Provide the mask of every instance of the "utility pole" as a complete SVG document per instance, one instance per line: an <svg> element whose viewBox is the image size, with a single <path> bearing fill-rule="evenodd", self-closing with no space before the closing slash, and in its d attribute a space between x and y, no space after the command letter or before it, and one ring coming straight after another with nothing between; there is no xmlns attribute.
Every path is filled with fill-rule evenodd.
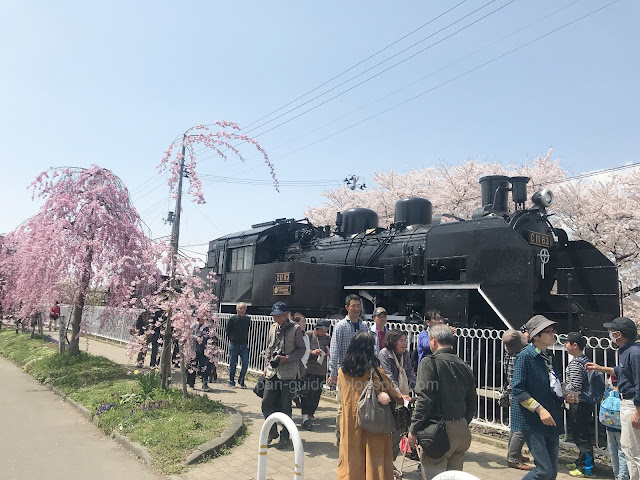
<svg viewBox="0 0 640 480"><path fill-rule="evenodd" d="M183 138L182 151L182 156L180 162L180 167L174 220L172 226L170 268L169 272L170 278L170 288L174 290L176 282L175 277L178 252L181 208L182 187L184 174L184 169L186 150L186 133ZM168 388L171 371L172 330L171 325L171 312L168 313L163 342L161 365L162 388ZM183 377L183 383L186 387L186 379Z"/></svg>

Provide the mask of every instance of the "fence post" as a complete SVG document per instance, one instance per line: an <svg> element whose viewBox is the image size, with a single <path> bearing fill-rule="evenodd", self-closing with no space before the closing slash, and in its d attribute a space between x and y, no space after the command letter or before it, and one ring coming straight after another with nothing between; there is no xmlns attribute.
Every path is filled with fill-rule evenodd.
<svg viewBox="0 0 640 480"><path fill-rule="evenodd" d="M64 354L66 346L66 325L64 320L65 318L66 317L61 315L59 318L59 352L60 354Z"/></svg>
<svg viewBox="0 0 640 480"><path fill-rule="evenodd" d="M262 427L259 440L257 480L266 480L267 451L268 443L268 434L272 425L276 422L280 422L287 428L294 447L294 480L303 480L304 476L304 454L303 445L297 427L291 418L283 413L279 412L275 412L266 419Z"/></svg>

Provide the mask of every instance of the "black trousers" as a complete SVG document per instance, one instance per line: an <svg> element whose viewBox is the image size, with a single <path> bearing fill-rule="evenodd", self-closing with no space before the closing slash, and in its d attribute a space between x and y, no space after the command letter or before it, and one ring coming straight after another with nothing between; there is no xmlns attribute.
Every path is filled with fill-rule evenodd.
<svg viewBox="0 0 640 480"><path fill-rule="evenodd" d="M154 333L151 338L151 352L150 367L154 367L158 365L157 359L159 346L159 338L160 334L158 333Z"/></svg>
<svg viewBox="0 0 640 480"><path fill-rule="evenodd" d="M211 372L211 367L212 365L210 361L203 352L197 352L195 358L187 369L187 384L193 387L195 383L195 379L197 374L201 375L203 382L203 384L208 383Z"/></svg>
<svg viewBox="0 0 640 480"><path fill-rule="evenodd" d="M321 396L322 390L326 379L326 375L321 375L307 374L305 379L306 381L306 395L301 399L302 407L302 414L311 415L315 415Z"/></svg>
<svg viewBox="0 0 640 480"><path fill-rule="evenodd" d="M269 379L265 379L265 386L262 401L262 412L265 419L275 412L280 412L292 417L292 398L295 391L296 380L281 380L276 377ZM283 426L281 433L281 439L289 439L289 431ZM277 424L274 423L270 431L272 437L277 436Z"/></svg>
<svg viewBox="0 0 640 480"><path fill-rule="evenodd" d="M579 450L579 456L576 462L577 469L584 473L586 457L587 454L591 456L593 465L593 443L592 430L594 423L593 415L594 409L593 405L582 402L577 404L570 404L569 408L568 417L574 442Z"/></svg>

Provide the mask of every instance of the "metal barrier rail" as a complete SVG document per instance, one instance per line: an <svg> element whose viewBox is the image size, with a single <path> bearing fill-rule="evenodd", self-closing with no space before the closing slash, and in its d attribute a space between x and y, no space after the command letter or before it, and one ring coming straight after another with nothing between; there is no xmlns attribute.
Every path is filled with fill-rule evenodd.
<svg viewBox="0 0 640 480"><path fill-rule="evenodd" d="M457 345L454 346L460 358L470 365L474 373L478 395L475 423L485 426L507 431L509 427L509 409L500 407L497 400L500 396L505 379L503 369L504 347L501 340L503 330L460 328L456 331ZM138 310L123 310L120 319L111 317L108 321L101 317L104 313L106 307L89 307L83 323L86 327L86 332L92 335L125 343L131 340L129 330L139 314ZM264 352L267 346L269 328L273 322L272 317L252 315L249 334L249 371L256 374L262 373L265 365ZM618 360L617 345L613 346L610 338L587 337L587 347L585 354L598 364L606 366L614 366ZM215 328L221 350L220 364L228 366L229 354L229 343L226 331L226 326L231 314L218 314L219 320ZM389 322L387 326L391 329L399 329L407 332L409 348L412 351L417 349L419 332L423 329L422 325ZM552 349L562 370L563 382L569 355L557 335L556 342ZM602 451L606 451L606 444L601 435L605 430L595 415L595 447ZM307 330L311 330L319 319L307 318ZM69 313L63 309L69 307L63 306L61 310L66 317ZM339 320L333 319L330 324L335 325Z"/></svg>
<svg viewBox="0 0 640 480"><path fill-rule="evenodd" d="M261 429L258 447L258 459L257 480L266 480L267 453L268 449L268 434L272 425L276 422L283 424L287 429L294 448L294 469L293 480L302 480L304 477L304 449L299 432L295 424L291 418L285 414L280 412L275 412L266 419Z"/></svg>

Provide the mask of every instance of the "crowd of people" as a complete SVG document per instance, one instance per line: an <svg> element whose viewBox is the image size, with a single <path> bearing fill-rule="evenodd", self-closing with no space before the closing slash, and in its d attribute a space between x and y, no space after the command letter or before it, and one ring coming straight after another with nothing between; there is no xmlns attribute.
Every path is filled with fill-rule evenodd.
<svg viewBox="0 0 640 480"><path fill-rule="evenodd" d="M331 328L330 320L320 320L307 332L304 314L290 312L285 302L275 302L270 313L273 319L268 335L261 393L264 418L278 411L292 417L294 403L301 408L301 428L313 431L316 412L325 382L335 391L338 400L335 428L339 456L338 479L393 479L402 475L393 463L401 453L420 460L419 469L424 479L430 479L447 470L463 470L465 453L471 446L470 423L476 412L477 400L475 377L471 369L456 353L455 329L447 325L438 311L428 311L414 352L409 352L407 332L388 328L386 311L382 306L374 309L371 325L363 320L360 296L350 295L345 298L346 316ZM585 355L586 339L580 331L561 336L570 358L563 376L551 347L556 343L557 323L541 315L536 315L519 331L507 330L502 337L504 382L500 405L510 410L510 429L506 460L507 467L524 471L525 480L553 480L557 477L560 438L565 432L565 412L569 432L578 450L576 462L567 465L569 474L576 477L592 476L594 464L594 415L599 411L599 419L606 427L609 453L616 480L640 480L640 349L636 324L628 318L621 317L603 325L620 349L619 365L614 368L598 366ZM229 345L229 388L244 388L249 359L249 335L251 320L245 304L241 303L225 325ZM205 391L212 365L203 352L209 328L200 321L192 327L196 357L187 381L193 388L196 371L201 373ZM384 416L390 410L394 421L382 430L361 425L360 418L365 413ZM268 441L280 449L291 448L288 430L275 423L269 432ZM363 398L372 391L377 395L376 412L363 412ZM153 346L154 329L135 324L139 334L146 332L152 344L152 365L158 355ZM446 445L434 454L433 440ZM526 444L532 458L522 455ZM236 379L238 358L242 366Z"/></svg>

